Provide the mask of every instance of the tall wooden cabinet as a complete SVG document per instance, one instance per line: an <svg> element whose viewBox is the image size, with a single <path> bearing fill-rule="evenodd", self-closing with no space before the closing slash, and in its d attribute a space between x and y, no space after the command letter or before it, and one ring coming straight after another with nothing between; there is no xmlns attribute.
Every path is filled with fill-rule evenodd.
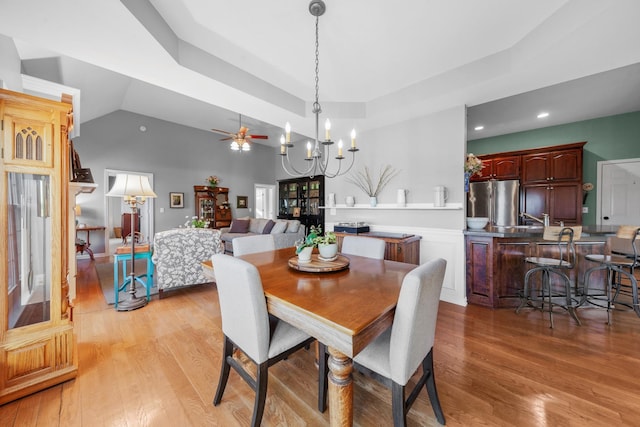
<svg viewBox="0 0 640 427"><path fill-rule="evenodd" d="M322 225L324 228L324 210L320 208L324 205L324 175L291 179L278 181L279 196L278 219L298 219L306 226L307 230L313 225Z"/></svg>
<svg viewBox="0 0 640 427"><path fill-rule="evenodd" d="M582 158L584 142L564 146L560 149L541 149L522 156L521 205L521 210L537 217L542 217L544 213L548 213L551 224L562 223L569 225L579 225L582 221L582 188L583 162Z"/></svg>
<svg viewBox="0 0 640 427"><path fill-rule="evenodd" d="M229 227L232 220L232 215L228 198L229 188L223 187L194 186L195 200L195 215L199 218L209 221L209 227L218 229L224 227Z"/></svg>
<svg viewBox="0 0 640 427"><path fill-rule="evenodd" d="M1 122L0 143L2 154L0 161L0 260L0 368L0 405L75 377L77 373L77 364L72 317L69 302L69 244L68 219L70 167L68 131L72 122L72 105L0 89L0 118Z"/></svg>

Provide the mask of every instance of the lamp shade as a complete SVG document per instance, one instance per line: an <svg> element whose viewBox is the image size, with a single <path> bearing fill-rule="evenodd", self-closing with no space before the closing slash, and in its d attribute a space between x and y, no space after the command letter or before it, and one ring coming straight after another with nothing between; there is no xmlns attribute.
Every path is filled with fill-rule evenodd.
<svg viewBox="0 0 640 427"><path fill-rule="evenodd" d="M105 196L118 197L150 197L155 198L157 196L151 187L147 176L142 175L124 174L117 174L116 177L115 182L111 189Z"/></svg>

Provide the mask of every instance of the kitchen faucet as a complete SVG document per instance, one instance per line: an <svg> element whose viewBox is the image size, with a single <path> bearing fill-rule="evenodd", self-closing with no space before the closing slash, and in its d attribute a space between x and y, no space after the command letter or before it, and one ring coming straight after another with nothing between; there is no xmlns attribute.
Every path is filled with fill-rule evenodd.
<svg viewBox="0 0 640 427"><path fill-rule="evenodd" d="M543 219L540 219L525 212L521 212L520 216L528 218L538 222L542 224L546 227L547 226L549 226L549 214L545 213L541 214L543 215Z"/></svg>

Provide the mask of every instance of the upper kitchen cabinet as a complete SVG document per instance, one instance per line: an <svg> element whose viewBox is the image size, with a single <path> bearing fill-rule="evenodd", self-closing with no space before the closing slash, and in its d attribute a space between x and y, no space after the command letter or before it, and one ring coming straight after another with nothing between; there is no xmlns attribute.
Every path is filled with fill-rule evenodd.
<svg viewBox="0 0 640 427"><path fill-rule="evenodd" d="M507 156L490 156L479 156L483 163L482 176L475 175L471 177L471 181L485 181L490 179L503 180L520 179L521 155Z"/></svg>
<svg viewBox="0 0 640 427"><path fill-rule="evenodd" d="M545 149L522 156L522 184L537 183L545 183L561 181L582 181L582 159L583 147L586 142L581 142L575 144L565 145L562 149L554 150Z"/></svg>

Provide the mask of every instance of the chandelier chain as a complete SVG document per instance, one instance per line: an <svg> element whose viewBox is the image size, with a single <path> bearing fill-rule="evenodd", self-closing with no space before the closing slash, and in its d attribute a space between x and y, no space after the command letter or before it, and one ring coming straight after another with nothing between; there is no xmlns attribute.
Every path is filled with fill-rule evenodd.
<svg viewBox="0 0 640 427"><path fill-rule="evenodd" d="M319 17L316 17L315 32L315 100L313 112L316 113L321 113L321 109L319 101Z"/></svg>

